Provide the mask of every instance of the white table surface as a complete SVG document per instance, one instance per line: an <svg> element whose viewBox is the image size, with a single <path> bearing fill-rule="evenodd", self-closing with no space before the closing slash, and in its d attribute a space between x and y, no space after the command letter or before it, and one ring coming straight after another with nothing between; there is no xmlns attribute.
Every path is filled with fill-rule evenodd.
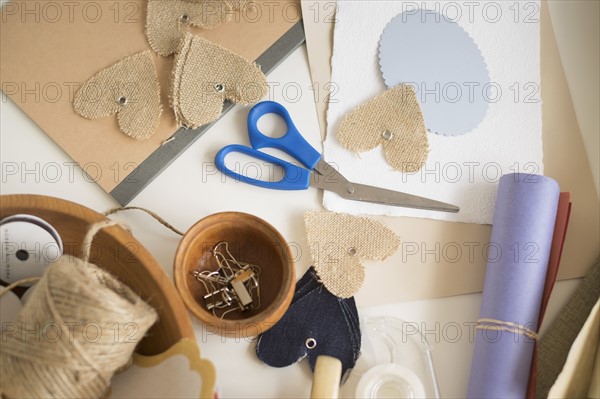
<svg viewBox="0 0 600 399"><path fill-rule="evenodd" d="M228 143L248 143L245 123L248 109L238 106L217 123L134 199L130 205L141 206L152 210L180 229L186 229L203 217L216 212L232 210L254 214L273 224L289 242L296 242L303 251L297 263L297 276L301 276L310 264L302 217L304 211L321 208L319 191L315 189L298 192L282 192L260 189L223 178L221 174L213 171L213 158L216 151ZM86 181L82 170L14 104L3 96L0 106L0 140L2 172L1 194L25 193L49 195L74 201L101 212L119 205L95 183ZM433 346L433 355L442 397L465 397L473 346L466 326L459 340L444 340L444 325L455 322L462 326L477 319L482 294L470 294L449 298L392 304L366 309L358 304L361 317L368 315L387 315L418 323ZM216 367L219 389L222 397L309 397L311 373L306 361L283 369L270 368L256 359L253 343L245 339L224 338L205 334L200 323L191 316L203 356L213 361ZM317 119L313 101L305 47L303 45L268 76L272 89L269 99L284 103L299 129L315 147L321 148ZM131 226L135 235L172 277L173 258L180 238L137 211L117 215ZM553 320L579 282L572 280L557 283L548 307L545 326ZM44 168L51 164L60 166L60 178L45 175ZM19 171L15 174L5 172L16 165ZM293 87L302 89L297 99ZM287 83L288 93L283 90Z"/></svg>

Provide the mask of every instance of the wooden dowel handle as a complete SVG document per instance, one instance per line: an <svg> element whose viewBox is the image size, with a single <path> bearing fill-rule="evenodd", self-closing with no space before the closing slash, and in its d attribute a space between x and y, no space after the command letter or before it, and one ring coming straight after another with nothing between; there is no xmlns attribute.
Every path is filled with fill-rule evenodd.
<svg viewBox="0 0 600 399"><path fill-rule="evenodd" d="M311 399L321 399L326 398L337 399L339 396L339 392L342 369L342 365L340 360L333 357L321 355L317 359L315 367L312 387L311 392Z"/></svg>

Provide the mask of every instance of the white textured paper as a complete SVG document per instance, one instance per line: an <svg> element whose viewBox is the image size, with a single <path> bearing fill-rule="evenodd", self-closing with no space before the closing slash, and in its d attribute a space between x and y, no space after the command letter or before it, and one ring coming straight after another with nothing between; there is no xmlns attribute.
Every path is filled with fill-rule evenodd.
<svg viewBox="0 0 600 399"><path fill-rule="evenodd" d="M543 174L540 75L540 2L477 1L457 2L423 1L338 1L332 62L332 81L338 91L332 94L327 115L328 131L324 146L324 156L326 161L338 167L339 171L351 181L401 191L457 205L462 209L458 214L417 210L344 200L330 192L325 191L323 203L328 210L358 214L406 216L484 224L492 222L497 183L501 175L515 172ZM341 146L335 136L344 115L362 103L384 91L385 87L378 64L378 49L380 36L387 23L397 14L409 11L419 7L437 11L460 25L477 43L486 61L492 85L488 87L490 104L486 117L476 129L462 136L449 137L428 133L430 148L428 160L421 170L413 174L395 171L385 161L381 147L357 155ZM440 94L442 101L444 97L442 87ZM469 95L466 86L463 95ZM443 68L443 58L438 61Z"/></svg>

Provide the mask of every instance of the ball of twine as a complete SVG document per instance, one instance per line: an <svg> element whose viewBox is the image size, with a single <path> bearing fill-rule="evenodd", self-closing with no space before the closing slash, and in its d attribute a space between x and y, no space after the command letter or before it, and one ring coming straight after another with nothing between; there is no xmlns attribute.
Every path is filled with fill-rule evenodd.
<svg viewBox="0 0 600 399"><path fill-rule="evenodd" d="M110 274L97 266L73 256L65 255L49 266L14 322L4 329L0 349L0 391L9 398L48 398L98 398L106 392L114 373L128 364L136 346L157 319L155 310L138 297L133 291ZM93 239L87 236L85 241Z"/></svg>

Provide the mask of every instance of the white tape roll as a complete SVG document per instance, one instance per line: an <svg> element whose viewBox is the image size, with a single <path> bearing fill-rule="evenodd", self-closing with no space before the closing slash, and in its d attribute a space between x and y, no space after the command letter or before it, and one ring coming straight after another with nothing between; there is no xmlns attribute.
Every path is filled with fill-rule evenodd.
<svg viewBox="0 0 600 399"><path fill-rule="evenodd" d="M14 215L0 220L0 280L9 284L25 278L41 276L49 264L59 259L63 251L62 241L57 231L48 223L42 219L31 215Z"/></svg>
<svg viewBox="0 0 600 399"><path fill-rule="evenodd" d="M369 369L361 378L357 386L355 394L356 398L367 398L372 399L379 398L424 398L426 395L424 385L415 373L406 367L396 364L382 364Z"/></svg>

